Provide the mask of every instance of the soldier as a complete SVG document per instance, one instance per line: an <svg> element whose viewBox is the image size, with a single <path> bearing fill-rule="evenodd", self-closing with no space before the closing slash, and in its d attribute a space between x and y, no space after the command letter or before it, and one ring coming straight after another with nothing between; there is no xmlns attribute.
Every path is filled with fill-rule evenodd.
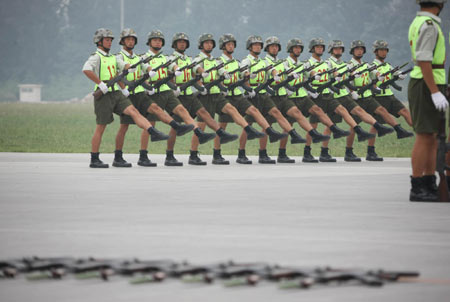
<svg viewBox="0 0 450 302"><path fill-rule="evenodd" d="M218 123L213 119L198 98L194 95L191 87L189 87L185 90L180 92L178 97L182 104L188 111L192 118L199 116L211 129L215 130L217 134L216 141L218 141L222 144L236 140L239 135L230 134L226 132L224 127L220 127ZM193 63L189 56L185 55L185 50L190 46L189 37L184 33L176 33L173 37L172 42L172 46L175 50L171 58L172 59L178 56L177 65L181 68L190 65ZM190 81L194 76L191 68L189 69L184 69L182 74L176 77L175 80L176 85L180 87L181 85ZM176 133L171 130L169 134L168 147L166 149L173 152L176 138ZM197 151L190 150L192 159L193 158L197 157Z"/></svg>
<svg viewBox="0 0 450 302"><path fill-rule="evenodd" d="M346 109L338 101L333 98L333 94L331 93L329 88L325 88L321 93L310 93L314 101L334 122L340 121L342 117L352 130L358 134L358 140L363 141L375 136L366 132L358 125ZM332 68L324 61L321 58L325 50L325 43L323 39L319 38L313 38L309 44L309 52L313 54L310 59L304 64L306 69L307 68L315 66L309 74L309 76L314 77L312 84L314 88L319 89L320 85L324 85L333 80L328 78L334 76L327 73L326 72ZM311 154L311 138L307 136L307 141L304 152L303 162L318 162ZM318 118L315 116L311 116L310 121L314 128L317 128ZM330 133L330 129L325 129L325 134Z"/></svg>
<svg viewBox="0 0 450 302"><path fill-rule="evenodd" d="M92 81L96 83L95 90L100 89L102 93L102 96L94 100L94 104L97 124L92 140L92 147L90 168L106 168L110 167L99 159L99 150L102 137L107 125L113 122L113 113L119 115L128 114L138 126L151 135L152 141L168 140L168 136L154 128L149 121L144 118L125 95L129 94L123 83L119 83L120 87L116 85L109 87L105 82L114 78L122 70L129 67L121 62L117 61L115 56L109 54L110 49L114 38L112 31L104 28L100 28L95 32L93 40L97 47L96 52L91 55L82 68L84 74Z"/></svg>
<svg viewBox="0 0 450 302"><path fill-rule="evenodd" d="M373 96L371 89L367 89L362 95L357 91L352 91L351 94L352 98L367 112L372 115L376 114L382 118L387 123L395 129L398 139L406 138L411 136L411 133L402 128L392 115L382 106L377 101ZM354 72L366 71L362 73L360 77L354 79L353 87L360 88L369 85L372 80L378 78L379 81L383 81L384 77L376 70L370 73L367 70L369 63L365 63ZM350 54L353 56L350 62L349 62L352 66L361 65L363 56L366 52L366 48L364 42L360 40L354 40L351 44ZM378 156L375 150L375 146L370 144L375 140L369 141L369 142L366 160L371 161L381 161L384 159ZM353 146L354 134L351 134L347 140L347 147ZM376 130L373 126L370 131L370 132L375 134ZM350 154L354 161L356 156L355 154Z"/></svg>
<svg viewBox="0 0 450 302"><path fill-rule="evenodd" d="M411 156L412 168L410 201L438 201L435 171L436 167L437 139L436 135L440 118L448 107L448 101L444 95L445 87L445 38L440 27L441 20L438 16L442 10L446 0L416 0L420 6L420 10L409 28L409 41L413 60L416 64L410 75L410 80L408 86L408 99L416 138Z"/></svg>
<svg viewBox="0 0 450 302"><path fill-rule="evenodd" d="M243 97L242 92L237 86L233 89L228 88L228 94L226 98L239 112L242 115L252 116L253 118L261 127L269 137L272 142L277 141L288 135L284 133L280 133L272 128L257 108L245 98ZM223 52L222 56L219 58L225 63L233 60L234 61L218 71L221 74L229 74L229 79L225 79L223 83L227 88L239 80L243 80L243 75L239 71L240 68L239 61L235 60L232 55L236 46L236 38L231 34L223 34L219 40L219 47ZM229 164L229 161L224 159L221 155L220 148L221 143L216 137L214 144L214 154L212 164ZM228 123L233 121L229 115L219 115L220 126L225 129ZM242 66L242 68L249 67L247 66Z"/></svg>
<svg viewBox="0 0 450 302"><path fill-rule="evenodd" d="M225 96L221 94L218 86L214 85L208 90L206 89L200 93L198 97L209 113L213 118L216 112L220 115L225 114L230 115L234 122L243 128L243 131L248 135L249 139L264 137L264 133L258 131L249 125L249 124L242 116L234 106L229 103ZM198 47L200 53L195 60L199 61L205 58L205 60L196 66L194 70L196 74L201 74L203 79L203 83L207 84L217 80L219 78L218 71L214 69L215 66L219 65L218 61L212 57L211 52L215 48L216 44L212 34L206 33L200 35L198 41ZM199 158L197 153L198 141L194 136L192 139L192 151L189 161L190 164L197 165L205 165L206 163ZM204 128L206 124L200 117L199 120L199 126ZM205 72L210 69L213 68L210 72Z"/></svg>
<svg viewBox="0 0 450 302"><path fill-rule="evenodd" d="M347 136L351 133L337 127L323 111L321 108L316 105L312 105L306 110L305 115L302 112L296 105L292 99L288 98L288 94L292 96L291 92L282 87L275 91L275 95L271 97L274 102L282 113L291 123L296 122L307 131L319 134L311 125L308 121L305 116L310 114L317 115L318 119L331 128L335 139L342 137ZM289 76L299 79L302 75L294 72L289 75L285 75L286 71L290 69L288 61L278 60L277 56L282 47L280 41L277 37L273 36L266 39L264 50L268 53L265 58L267 64L274 66L274 70L268 80L273 80L271 87L281 83ZM296 162L287 156L286 151L287 139L280 142L280 147L277 161L283 163L291 163ZM330 136L326 135L320 140L315 140L315 142L328 141ZM303 49L301 46L299 56ZM279 80L275 80L278 75Z"/></svg>
<svg viewBox="0 0 450 302"><path fill-rule="evenodd" d="M262 37L253 35L248 37L246 47L250 53L242 62L243 66L253 66L250 70L250 74L256 74L256 77L249 76L249 85L255 89L258 89L260 85L264 85L268 79L271 73L276 81L282 78L275 74L273 66L269 66L266 61L258 58L264 45ZM281 128L290 135L292 144L304 143L306 140L300 136L279 110L272 99L268 95L266 89L260 89L250 100L263 115L270 124L277 121ZM260 140L260 146L258 163L273 164L276 162L268 156L265 147L268 141ZM245 153L246 135L242 133L240 141L240 148L237 162L243 164L251 164L252 162L246 157ZM320 134L311 127L307 121L301 125L314 137L314 141L317 142L330 138ZM247 116L248 120L253 121L251 117ZM264 68L268 69L267 73Z"/></svg>
<svg viewBox="0 0 450 302"><path fill-rule="evenodd" d="M394 131L392 127L387 127L378 122L374 117L369 114L356 103L350 96L349 88L348 90L346 87L339 89L339 93L334 93L333 97L353 115L356 120L360 119L365 122L373 126L377 131L379 138ZM334 80L345 81L348 75L344 72L350 68L341 58L345 50L344 43L340 40L331 40L327 49L331 56L326 61L330 68L340 68L344 66L348 66L338 73L344 73L340 79L336 79ZM328 151L328 143L324 141L319 160L322 162L336 162L336 159L331 156ZM360 159L352 156L346 156L343 160L350 161L360 161ZM346 154L353 155L351 145L347 147ZM373 139L370 137L369 141Z"/></svg>
<svg viewBox="0 0 450 302"><path fill-rule="evenodd" d="M151 98L162 108L170 113L178 115L185 123L194 125L194 130L195 136L201 144L205 143L213 139L217 135L214 133L204 133L202 128L196 123L181 103L167 84L164 84L159 87L157 92ZM179 71L176 63L172 63L168 68L160 68L156 71L152 70L167 62L167 57L161 53L161 49L165 44L165 38L161 31L155 30L148 33L147 44L150 48L146 55L151 56L155 56L149 63L150 67L149 70L150 82L157 82L168 77L168 72L169 70L173 71L176 77L177 77L183 74ZM173 156L173 150L167 150L166 153L165 166L181 166L182 164ZM153 115L148 115L149 120L155 122L158 118ZM179 87L176 91L177 95L179 95Z"/></svg>
<svg viewBox="0 0 450 302"><path fill-rule="evenodd" d="M138 86L132 91L128 97L132 103L144 117L148 112L156 115L162 121L172 127L171 132L179 136L183 135L193 129L194 125L181 125L152 101L148 94L142 86ZM119 44L123 46L122 50L116 55L116 60L122 64L134 65L140 61L140 57L135 54L133 50L138 40L136 32L132 29L127 28L121 31ZM132 165L124 160L122 154L122 150L126 133L130 124L134 124L133 119L126 115L121 115L120 120L120 127L116 136L116 145L115 156L113 166L118 167L131 167ZM141 147L139 159L137 164L146 167L153 167L157 164L150 161L147 155L147 145L141 143ZM139 64L134 72L129 72L126 78L128 82L133 82L139 79L143 76L143 71L148 69L148 64Z"/></svg>

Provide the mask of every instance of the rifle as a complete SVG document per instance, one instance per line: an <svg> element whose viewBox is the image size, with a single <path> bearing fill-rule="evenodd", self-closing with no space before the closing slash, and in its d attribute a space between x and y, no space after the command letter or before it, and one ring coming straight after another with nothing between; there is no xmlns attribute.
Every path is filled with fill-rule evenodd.
<svg viewBox="0 0 450 302"><path fill-rule="evenodd" d="M398 74L393 76L393 78L389 80L384 82L385 83L380 84L379 88L381 89L385 89L389 86L391 86L400 92L402 89L403 88L395 83L399 78L400 73L401 74L403 75L408 73L412 71L413 69L414 68L410 68L406 70L401 72Z"/></svg>
<svg viewBox="0 0 450 302"><path fill-rule="evenodd" d="M249 79L250 76L248 75L249 76L244 76L243 79L229 85L228 84L228 89L232 91L233 94L236 87L241 87L248 92L251 92L253 89L247 85L245 84ZM258 62L255 63L250 65L244 66L232 72L231 75L233 75L237 72L241 73L248 69L250 70L252 67L258 64Z"/></svg>
<svg viewBox="0 0 450 302"><path fill-rule="evenodd" d="M446 140L446 121L445 112L440 112L440 116L438 128L438 133L437 137L438 141L438 145L436 161L436 170L439 175L439 180L438 193L439 201L444 202L449 202L449 196L447 183L446 179L445 170L448 170L449 168L446 164L447 145Z"/></svg>
<svg viewBox="0 0 450 302"><path fill-rule="evenodd" d="M272 87L277 92L280 88L284 87L289 90L293 92L295 92L299 89L296 90L291 86L288 83L295 79L293 75L289 75L285 80L277 84ZM319 66L325 62L323 61L320 63L318 63L300 71L300 73L308 72ZM299 66L295 66L291 68L290 68L287 73L289 74L295 71ZM317 91L308 84L310 83L304 83L306 84L301 87L305 87L305 86L309 87L308 90L312 89L315 93Z"/></svg>
<svg viewBox="0 0 450 302"><path fill-rule="evenodd" d="M350 73L349 77L346 79L340 82L335 85L336 88L341 89L345 86L354 91L356 91L358 88L352 85L351 85L350 81L354 80L355 76L355 75L350 74L365 64L367 63L361 63L361 64L353 66L352 68L341 73L338 76L342 77L344 74L349 73Z"/></svg>
<svg viewBox="0 0 450 302"><path fill-rule="evenodd" d="M364 94L366 90L371 89L372 93L376 93L380 92L378 90L380 89L375 88L376 83L378 82L378 78L377 78L373 80L368 84L364 86L357 88L358 90L358 94L362 95ZM382 64L378 65L374 64L371 66L357 73L357 74L361 74L365 72L369 72L369 73L378 68L383 66L387 64L387 62L383 62ZM391 71L387 72L390 73L390 72Z"/></svg>
<svg viewBox="0 0 450 302"><path fill-rule="evenodd" d="M127 69L123 70L121 74L117 75L113 78L106 82L107 87L112 87L117 83L120 81L125 83L127 85L131 84L130 83L130 82L126 80L126 76L129 74L129 70L137 67L141 64L149 62L149 61L155 57L156 56L149 56L145 58L142 58L136 63L132 65ZM93 92L94 99L96 100L102 96L103 92L98 88L97 90Z"/></svg>
<svg viewBox="0 0 450 302"><path fill-rule="evenodd" d="M266 82L261 84L253 90L257 93L262 90L265 89L270 85L271 81L266 81ZM272 64L265 67L261 68L258 70L254 72L252 72L253 74L257 74L263 71L266 72L267 72L274 67Z"/></svg>

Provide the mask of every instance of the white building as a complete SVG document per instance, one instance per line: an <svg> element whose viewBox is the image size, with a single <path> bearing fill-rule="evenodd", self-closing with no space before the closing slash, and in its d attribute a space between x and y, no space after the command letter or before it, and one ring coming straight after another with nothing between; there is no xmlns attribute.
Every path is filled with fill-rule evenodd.
<svg viewBox="0 0 450 302"><path fill-rule="evenodd" d="M41 100L41 89L42 85L34 84L20 84L22 85L18 85L20 90L20 99L19 97L20 102L40 102Z"/></svg>

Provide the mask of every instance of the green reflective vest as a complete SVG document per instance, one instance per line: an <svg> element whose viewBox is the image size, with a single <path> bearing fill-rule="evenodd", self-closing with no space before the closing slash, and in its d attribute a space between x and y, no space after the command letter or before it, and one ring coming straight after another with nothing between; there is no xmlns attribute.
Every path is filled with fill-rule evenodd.
<svg viewBox="0 0 450 302"><path fill-rule="evenodd" d="M240 76L239 72L234 72L239 69L239 64L237 60L233 60L233 62L225 66L224 69L226 71L231 75L231 79L225 79L223 82L225 86L235 83L240 80ZM236 95L240 95L242 94L241 90L237 87L233 89L235 90L233 91L229 91L228 94L229 96ZM222 56L219 58L225 63L229 62L228 61L228 60Z"/></svg>
<svg viewBox="0 0 450 302"><path fill-rule="evenodd" d="M251 55L248 55L248 59L250 60L250 64L252 65L256 63L258 63L252 67L251 68L250 73L253 73L267 66L265 61L259 58L256 58ZM265 71L261 71L257 73L255 78L250 78L249 81L250 86L254 87L255 88L259 85L264 84L266 80L266 73ZM261 94L265 94L267 90L263 89L258 92Z"/></svg>
<svg viewBox="0 0 450 302"><path fill-rule="evenodd" d="M391 70L392 68L392 66L388 63L384 64L386 65L377 68L377 71L381 74L383 74ZM376 96L389 96L393 95L393 94L392 90L389 87L385 89L382 89L380 93L376 94ZM393 78L393 74L392 73L388 73L383 81L378 81L376 85L378 87L383 83ZM374 60L373 64L376 64L377 66L382 64L377 60Z"/></svg>
<svg viewBox="0 0 450 302"><path fill-rule="evenodd" d="M128 74L126 78L129 82L135 81L141 78L142 76L142 71L141 64L139 64L136 68L135 72L131 73L128 73ZM140 61L140 58L137 56L132 57L134 58L129 57L128 53L123 50L119 53L120 56L121 54L123 58L125 63L131 65L135 64ZM131 93L135 93L143 92L145 89L141 86L139 86L135 88L134 92L129 92ZM126 88L128 89L128 85Z"/></svg>
<svg viewBox="0 0 450 302"><path fill-rule="evenodd" d="M313 80L311 83L313 88L318 88L318 86L322 85L328 82L329 78L328 79L329 75L325 74L321 76L320 80ZM328 64L324 63L319 66L318 66L309 72L314 72L314 74L316 74L324 72L328 70ZM312 66L317 64L316 60L312 57L308 60L311 65ZM322 94L327 94L331 91L327 88L323 90Z"/></svg>
<svg viewBox="0 0 450 302"><path fill-rule="evenodd" d="M296 91L296 92L289 96L289 98L297 98L306 97L307 95L307 91L302 87ZM289 83L290 86L294 86L299 83L303 81L303 73L301 73L299 78L291 81ZM300 64L294 71L294 72L299 73L304 69L303 66L303 64ZM297 65L295 64L289 59L287 59L287 60L289 68L290 69Z"/></svg>
<svg viewBox="0 0 450 302"><path fill-rule="evenodd" d="M150 65L152 69L154 69L163 64L167 62L167 60L166 56L160 53L156 57L149 61L149 65ZM152 82L156 82L160 80L168 77L168 69L169 68L165 67L163 68L159 68L156 72L158 73L149 80ZM170 87L166 84L160 85L159 92L162 92L170 90ZM147 53L148 57L154 55L150 52Z"/></svg>
<svg viewBox="0 0 450 302"><path fill-rule="evenodd" d="M368 71L364 71L359 78L355 78L354 81L354 86L359 88L367 85L371 83L370 72ZM364 98L372 96L372 94L371 89L367 89L364 93L363 95L359 95L360 98ZM365 63L353 72L359 72L364 70L368 68L369 67L366 61ZM353 59L348 63L355 65L355 64L360 65L358 64L360 63Z"/></svg>
<svg viewBox="0 0 450 302"><path fill-rule="evenodd" d="M180 85L189 81L193 78L193 76L192 69L184 69L182 74L176 77L175 78L175 83L180 86ZM185 55L185 60L180 57L177 61L177 65L180 69L192 63L190 57L186 56ZM191 95L193 94L192 89L191 87L188 87L185 92L183 91L182 90L181 95ZM178 54L173 54L176 55Z"/></svg>
<svg viewBox="0 0 450 302"><path fill-rule="evenodd" d="M269 65L273 65L274 66L274 70L279 74L285 71L284 62L280 60L281 61L275 61L270 58L271 57L266 56L266 60L268 61ZM269 86L274 86L280 83L286 79L286 75L282 75L280 81L273 81L273 77L272 73L268 73L268 80L272 81L271 85ZM277 91L275 91L276 95L283 96L287 94L285 89L286 88L282 87Z"/></svg>
<svg viewBox="0 0 450 302"><path fill-rule="evenodd" d="M107 56L104 55L98 51L95 52L100 56L100 70L99 79L104 82L106 82L110 80L116 76L117 74L117 62L115 56L111 55L107 55ZM120 89L120 88L116 83L114 86L114 90L116 90ZM113 87L109 87L109 91L113 91ZM98 86L96 84L94 90L97 90Z"/></svg>
<svg viewBox="0 0 450 302"><path fill-rule="evenodd" d="M349 92L345 87L338 90L341 92L337 93L334 93L333 96L335 99L343 97L350 94L349 93ZM332 68L339 68L345 65L347 65L348 64L342 61L339 65L336 61L330 58L326 61L329 62L331 64ZM348 76L346 72L342 77L342 81L346 79ZM339 69L338 73L342 73L344 69L344 68L340 70ZM334 85L338 83L333 84Z"/></svg>
<svg viewBox="0 0 450 302"><path fill-rule="evenodd" d="M431 22L435 22L431 17L427 16L416 16L409 28L409 39L411 50L412 58L416 63L416 46L417 40L419 36L419 32L424 22L427 22L433 26ZM445 64L445 39L439 24L435 23L438 25L438 30L439 30L437 42L434 50L432 64L435 65L441 65ZM440 85L445 84L445 68L437 68L432 70L434 79L436 84ZM421 69L418 65L415 65L409 77L416 79L422 79L423 77Z"/></svg>
<svg viewBox="0 0 450 302"><path fill-rule="evenodd" d="M206 71L211 68L218 65L216 59L212 58L207 58L207 59L203 61L203 69ZM207 84L215 80L219 77L217 70L212 70L206 78L203 78L203 84ZM216 94L220 93L220 89L216 86L212 86L209 92L211 94Z"/></svg>

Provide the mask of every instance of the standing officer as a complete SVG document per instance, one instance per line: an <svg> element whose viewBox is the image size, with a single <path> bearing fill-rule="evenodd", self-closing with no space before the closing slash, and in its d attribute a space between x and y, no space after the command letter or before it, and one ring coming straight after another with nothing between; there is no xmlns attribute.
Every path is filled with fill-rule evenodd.
<svg viewBox="0 0 450 302"><path fill-rule="evenodd" d="M410 80L408 86L408 99L416 138L411 155L412 169L410 197L410 201L438 201L435 171L436 163L437 144L436 135L441 114L449 107L448 101L444 95L445 88L445 38L440 27L441 20L438 16L442 10L446 0L416 0L420 6L420 10L409 28L409 41L413 60L416 64L410 75Z"/></svg>
<svg viewBox="0 0 450 302"><path fill-rule="evenodd" d="M109 168L108 164L103 163L99 158L99 150L102 137L107 125L113 122L113 113L119 115L128 114L138 126L151 135L152 141L168 140L168 136L154 128L147 119L144 118L125 95L129 94L123 83L109 87L105 82L114 78L120 71L129 66L117 61L115 56L109 54L110 49L114 38L112 31L104 28L100 28L95 32L93 40L97 47L96 52L91 55L82 68L84 74L92 81L96 84L95 90L100 89L102 93L102 96L94 100L94 105L97 125L92 140L92 147L90 168Z"/></svg>

